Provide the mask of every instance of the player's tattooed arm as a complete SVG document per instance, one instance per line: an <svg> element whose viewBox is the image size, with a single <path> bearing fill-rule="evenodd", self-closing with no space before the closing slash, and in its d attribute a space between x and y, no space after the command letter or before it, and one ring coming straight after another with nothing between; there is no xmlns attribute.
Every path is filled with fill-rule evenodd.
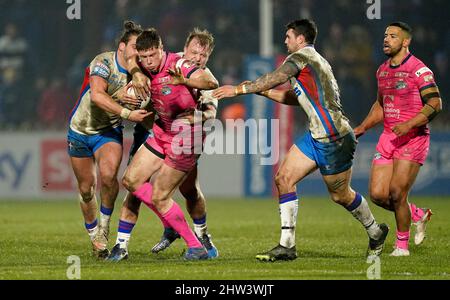
<svg viewBox="0 0 450 300"><path fill-rule="evenodd" d="M231 86L229 85L220 87L214 91L213 96L219 99L227 98L232 97L239 95L253 93L258 93L263 92L288 81L292 77L296 76L300 71L299 67L294 63L290 61L287 61L275 71L262 76L256 80L248 83L237 86Z"/></svg>
<svg viewBox="0 0 450 300"><path fill-rule="evenodd" d="M241 86L242 88L238 90L238 94L256 93L265 91L271 88L275 87L288 81L292 77L296 76L299 71L298 67L293 63L288 61L279 67L279 68L272 72L264 75L259 78L253 82Z"/></svg>

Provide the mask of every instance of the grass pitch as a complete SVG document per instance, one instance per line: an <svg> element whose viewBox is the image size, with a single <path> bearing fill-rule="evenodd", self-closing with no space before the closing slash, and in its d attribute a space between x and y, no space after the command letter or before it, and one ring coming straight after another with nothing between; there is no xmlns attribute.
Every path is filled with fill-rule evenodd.
<svg viewBox="0 0 450 300"><path fill-rule="evenodd" d="M289 262L262 263L255 260L255 254L273 247L279 242L280 226L277 200L208 199L208 226L220 254L219 259L197 262L184 262L180 256L185 247L183 241L178 240L166 251L157 255L150 253L151 246L160 239L162 231L160 223L150 210L142 206L140 219L134 230L130 244L130 258L126 261L115 263L99 261L92 257L89 239L85 231L80 210L77 201L0 201L0 279L67 279L66 272L68 267L67 258L73 254L81 258L81 279L239 280L308 279L367 279L367 270L370 265L366 261L365 255L368 239L360 224L343 208L324 198L306 198L301 199L297 227L297 247L299 259ZM393 214L371 204L372 210L378 221L388 223L391 229L381 261L381 279L450 279L450 200L442 198L423 198L413 197L413 201L419 205L433 208L434 215L428 227L428 237L422 246L413 245L414 226L410 243L411 257L389 258L395 238L395 220ZM115 240L121 202L118 200L111 224L110 249Z"/></svg>

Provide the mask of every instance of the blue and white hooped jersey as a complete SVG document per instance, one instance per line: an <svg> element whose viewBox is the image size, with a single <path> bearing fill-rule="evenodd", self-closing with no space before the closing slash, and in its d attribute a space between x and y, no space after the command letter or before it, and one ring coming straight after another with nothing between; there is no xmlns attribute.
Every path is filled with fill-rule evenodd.
<svg viewBox="0 0 450 300"><path fill-rule="evenodd" d="M113 128L120 126L122 121L120 116L110 113L100 108L92 101L89 80L90 76L98 76L107 81L107 93L111 96L113 100L118 102L118 92L127 84L128 76L127 70L119 65L116 52L106 52L96 56L85 71L85 75L79 98L70 116L69 124L71 129L79 134L90 135L100 134Z"/></svg>
<svg viewBox="0 0 450 300"><path fill-rule="evenodd" d="M299 74L295 78L291 78L291 85L297 96L299 102L309 118L309 129L313 138L318 141L324 143L332 142L346 135L352 131L349 121L343 113L342 106L340 102L340 95L338 86L330 65L312 46L308 46L288 56L285 61L294 63L300 70Z"/></svg>

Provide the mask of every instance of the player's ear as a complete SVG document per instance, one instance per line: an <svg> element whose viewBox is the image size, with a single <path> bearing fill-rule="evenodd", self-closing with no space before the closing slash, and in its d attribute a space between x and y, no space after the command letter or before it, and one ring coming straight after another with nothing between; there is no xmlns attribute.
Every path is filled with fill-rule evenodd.
<svg viewBox="0 0 450 300"><path fill-rule="evenodd" d="M126 44L124 42L120 42L119 45L119 50L124 51L126 47Z"/></svg>
<svg viewBox="0 0 450 300"><path fill-rule="evenodd" d="M410 46L411 42L411 38L405 38L403 41L403 45L401 45L405 48L408 48Z"/></svg>

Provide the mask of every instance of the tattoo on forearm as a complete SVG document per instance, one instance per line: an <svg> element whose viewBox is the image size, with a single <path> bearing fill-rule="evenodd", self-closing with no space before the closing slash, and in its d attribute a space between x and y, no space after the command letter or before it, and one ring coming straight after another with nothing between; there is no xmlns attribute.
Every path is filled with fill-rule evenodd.
<svg viewBox="0 0 450 300"><path fill-rule="evenodd" d="M275 71L264 75L259 78L253 82L245 85L247 93L255 93L264 91L279 85L288 81L292 77L298 74L299 70L297 66L291 62L286 62Z"/></svg>

